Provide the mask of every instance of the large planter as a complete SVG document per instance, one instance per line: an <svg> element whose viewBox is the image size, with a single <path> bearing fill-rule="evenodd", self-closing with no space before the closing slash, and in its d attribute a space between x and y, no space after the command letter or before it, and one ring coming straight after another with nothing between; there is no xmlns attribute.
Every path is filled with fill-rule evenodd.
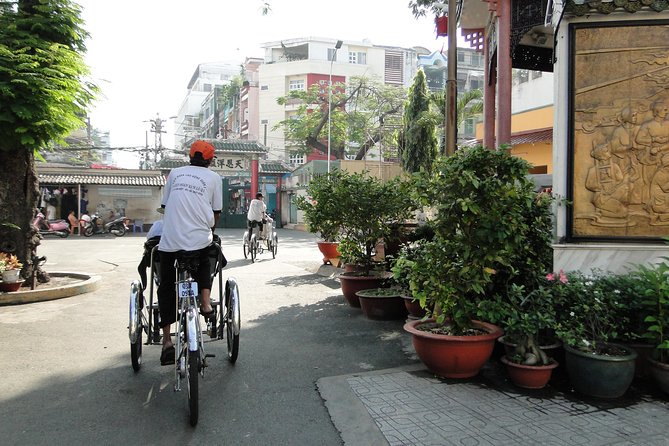
<svg viewBox="0 0 669 446"><path fill-rule="evenodd" d="M363 314L368 318L374 320L394 320L407 318L407 311L404 302L398 290L387 288L376 288L358 291L356 294L360 303Z"/></svg>
<svg viewBox="0 0 669 446"><path fill-rule="evenodd" d="M502 329L495 325L479 321L472 321L473 327L487 332L486 334L471 336L454 336L431 333L417 329L419 325L435 322L430 319L426 321L418 320L407 322L403 329L412 335L412 342L418 356L430 371L438 376L446 378L468 378L477 375L492 353L497 338L503 334Z"/></svg>
<svg viewBox="0 0 669 446"><path fill-rule="evenodd" d="M380 288L386 280L390 278L391 274L387 272L383 272L383 273L366 276L359 273L343 273L338 276L342 289L342 293L349 304L354 307L360 307L360 301L356 294L359 291L374 288Z"/></svg>
<svg viewBox="0 0 669 446"><path fill-rule="evenodd" d="M325 264L331 263L334 266L339 266L339 259L340 255L338 251L338 242L332 242L318 241L317 244L320 251L324 255L323 262Z"/></svg>
<svg viewBox="0 0 669 446"><path fill-rule="evenodd" d="M583 352L570 346L564 345L566 366L570 381L576 391L585 395L601 398L611 399L623 396L629 387L634 377L637 353L632 349L619 344L608 344L624 353L623 355L601 355Z"/></svg>
<svg viewBox="0 0 669 446"><path fill-rule="evenodd" d="M648 370L650 374L655 382L664 393L669 393L669 364L660 362L653 359L652 357L648 356L647 358L648 366Z"/></svg>
<svg viewBox="0 0 669 446"><path fill-rule="evenodd" d="M426 309L422 308L419 300L412 297L413 296L402 295L403 302L410 318L419 319L423 318L426 314Z"/></svg>
<svg viewBox="0 0 669 446"><path fill-rule="evenodd" d="M550 379L553 371L559 364L555 361L547 365L529 365L519 364L509 360L506 356L502 356L501 361L506 367L509 377L514 384L519 387L529 389L540 389L546 386Z"/></svg>

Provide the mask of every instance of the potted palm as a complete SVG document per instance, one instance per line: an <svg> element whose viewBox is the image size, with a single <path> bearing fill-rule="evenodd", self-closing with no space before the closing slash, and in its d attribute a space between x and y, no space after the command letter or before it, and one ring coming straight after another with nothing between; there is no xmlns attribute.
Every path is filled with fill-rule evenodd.
<svg viewBox="0 0 669 446"><path fill-rule="evenodd" d="M579 272L571 272L567 274L567 279L560 287L560 292L555 296L556 304L556 333L564 345L566 367L570 381L575 390L585 395L601 398L617 398L623 395L631 384L634 377L637 354L633 348L612 341L618 338L621 323L617 318L621 311L621 303L619 299L618 279L615 275L600 271L594 271L588 275Z"/></svg>
<svg viewBox="0 0 669 446"><path fill-rule="evenodd" d="M335 188L335 194L338 199L342 217L340 243L338 248L343 262L358 265L357 271L340 273L339 278L344 296L351 306L359 307L360 303L355 293L363 289L378 288L384 280L390 279L390 274L386 270L384 259L380 259L376 250L382 240L390 236L394 225L409 218L416 206L409 192L410 185L407 181L397 177L385 182L370 176L365 172L361 173L340 172L338 183Z"/></svg>
<svg viewBox="0 0 669 446"><path fill-rule="evenodd" d="M304 212L304 217L309 231L320 234L322 240L317 242L319 249L323 255L323 262L338 266L339 262L338 242L340 237L343 218L341 206L337 194L337 187L343 174L338 169L326 174L315 175L309 183L306 190L307 195L297 197L296 202L297 208Z"/></svg>
<svg viewBox="0 0 669 446"><path fill-rule="evenodd" d="M415 296L426 302L434 302L435 308L432 320L407 322L404 329L410 333L418 355L430 370L441 376L459 378L474 376L491 356L496 338L502 335L501 327L478 320L481 303L505 292L506 287L514 283L521 285L535 281L537 276L550 267L552 259L551 240L550 197L537 196L532 182L528 177L529 163L513 156L506 149L490 150L480 147L461 149L451 156L438 161L433 175L425 174L418 176L417 191L423 203L432 206L436 213L432 223L435 233L434 239L423 244L424 252L417 260L408 277Z"/></svg>

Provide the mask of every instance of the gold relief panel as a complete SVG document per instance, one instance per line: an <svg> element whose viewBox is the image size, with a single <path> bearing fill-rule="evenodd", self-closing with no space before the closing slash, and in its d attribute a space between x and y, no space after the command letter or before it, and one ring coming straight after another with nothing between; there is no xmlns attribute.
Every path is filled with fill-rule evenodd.
<svg viewBox="0 0 669 446"><path fill-rule="evenodd" d="M570 200L572 204L570 215L571 237L589 239L612 238L657 238L669 236L669 22L664 21L607 23L575 25L571 26L571 46L570 115Z"/></svg>

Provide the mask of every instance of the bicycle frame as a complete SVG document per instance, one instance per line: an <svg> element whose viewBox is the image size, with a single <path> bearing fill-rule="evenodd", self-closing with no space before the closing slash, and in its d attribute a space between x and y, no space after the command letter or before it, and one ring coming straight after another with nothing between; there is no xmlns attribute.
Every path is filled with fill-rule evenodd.
<svg viewBox="0 0 669 446"><path fill-rule="evenodd" d="M179 265L179 260L175 260L175 266L177 273L176 289L177 309L175 345L175 351L177 355L175 362L175 391L181 391L181 378L185 375L186 367L187 355L191 353L196 353L201 351L201 358L205 357L201 338L201 334L199 317L198 292L197 282L193 279L189 271Z"/></svg>

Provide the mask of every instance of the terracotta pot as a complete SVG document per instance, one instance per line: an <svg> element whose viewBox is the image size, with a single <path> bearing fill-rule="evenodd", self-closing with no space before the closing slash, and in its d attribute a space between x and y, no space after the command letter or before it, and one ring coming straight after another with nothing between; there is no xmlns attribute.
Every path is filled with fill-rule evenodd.
<svg viewBox="0 0 669 446"><path fill-rule="evenodd" d="M352 273L353 272L359 272L363 270L363 269L362 265L351 263L346 263L342 266L344 267L344 272Z"/></svg>
<svg viewBox="0 0 669 446"><path fill-rule="evenodd" d="M390 273L386 272L379 275L362 276L357 273L343 273L338 276L341 284L342 293L349 304L354 307L360 307L360 302L356 294L357 292L365 289L380 288L384 281L392 277Z"/></svg>
<svg viewBox="0 0 669 446"><path fill-rule="evenodd" d="M429 370L438 376L448 378L468 378L477 375L492 353L497 338L503 334L503 330L495 325L479 321L472 321L473 327L486 331L488 334L472 336L454 336L435 334L419 330L416 327L422 324L434 322L434 320L430 319L426 321L419 320L407 322L403 329L412 335L412 342L417 354Z"/></svg>
<svg viewBox="0 0 669 446"><path fill-rule="evenodd" d="M661 390L666 393L669 393L669 364L660 362L653 359L652 357L648 356L647 358L648 366L647 368L650 374Z"/></svg>
<svg viewBox="0 0 669 446"><path fill-rule="evenodd" d="M360 290L356 294L360 303L363 314L368 318L374 320L389 320L404 319L407 315L407 311L402 298L398 292L393 295L388 294L384 295L376 295L376 289ZM384 291L389 289L380 289Z"/></svg>
<svg viewBox="0 0 669 446"><path fill-rule="evenodd" d="M0 291L7 292L13 292L19 290L19 289L24 281L22 280L17 280L19 281L11 282L0 282Z"/></svg>
<svg viewBox="0 0 669 446"><path fill-rule="evenodd" d="M317 244L320 251L324 255L323 262L325 264L331 264L335 266L339 266L339 259L340 255L338 251L338 242L332 242L318 241Z"/></svg>
<svg viewBox="0 0 669 446"><path fill-rule="evenodd" d="M418 299L415 299L411 296L402 295L402 298L406 309L410 317L417 318L423 318L426 313L426 309L422 308Z"/></svg>
<svg viewBox="0 0 669 446"><path fill-rule="evenodd" d="M525 365L512 362L506 356L502 356L501 361L505 365L511 381L518 387L529 389L540 389L546 386L550 379L553 371L559 364L556 362L546 365Z"/></svg>
<svg viewBox="0 0 669 446"><path fill-rule="evenodd" d="M564 362L564 350L562 346L562 342L556 339L553 343L546 345L539 345L539 348L547 354L551 358L555 360L559 363ZM507 336L502 336L496 340L504 346L505 355L512 356L515 352L516 344L506 340Z"/></svg>
<svg viewBox="0 0 669 446"><path fill-rule="evenodd" d="M584 352L566 345L564 346L566 363L569 379L575 390L585 395L609 399L623 396L631 384L634 377L635 363L637 353L632 349L619 344L608 344L624 350L626 354L618 356L606 355L600 355Z"/></svg>

